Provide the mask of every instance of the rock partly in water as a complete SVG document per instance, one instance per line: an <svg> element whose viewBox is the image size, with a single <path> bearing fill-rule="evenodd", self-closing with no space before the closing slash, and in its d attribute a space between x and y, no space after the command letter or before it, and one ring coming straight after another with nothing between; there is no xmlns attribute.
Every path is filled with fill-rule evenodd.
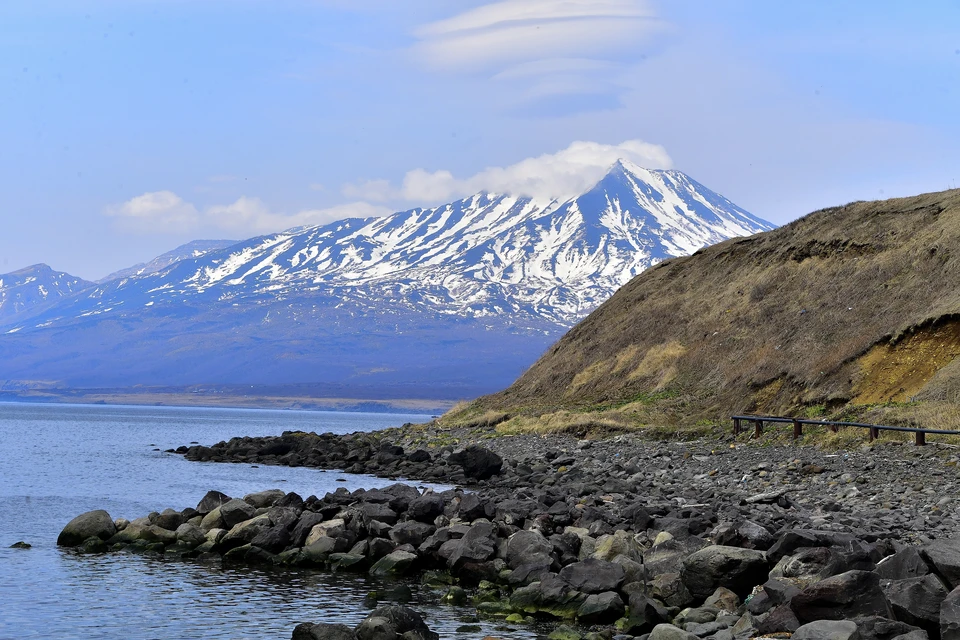
<svg viewBox="0 0 960 640"><path fill-rule="evenodd" d="M78 546L91 537L106 541L117 533L114 521L105 510L94 510L80 515L71 520L60 533L57 540L57 545L71 547Z"/></svg>

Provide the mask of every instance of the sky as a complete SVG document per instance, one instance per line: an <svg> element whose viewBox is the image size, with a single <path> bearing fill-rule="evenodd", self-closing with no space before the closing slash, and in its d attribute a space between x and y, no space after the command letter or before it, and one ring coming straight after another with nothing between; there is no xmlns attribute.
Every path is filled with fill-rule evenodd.
<svg viewBox="0 0 960 640"><path fill-rule="evenodd" d="M14 0L0 3L0 185L0 274L40 262L92 280L199 238L240 239L302 225L436 205L482 190L562 198L596 181L619 156L652 168L677 168L761 218L781 224L821 207L960 187L960 3L719 1L566 0Z"/></svg>

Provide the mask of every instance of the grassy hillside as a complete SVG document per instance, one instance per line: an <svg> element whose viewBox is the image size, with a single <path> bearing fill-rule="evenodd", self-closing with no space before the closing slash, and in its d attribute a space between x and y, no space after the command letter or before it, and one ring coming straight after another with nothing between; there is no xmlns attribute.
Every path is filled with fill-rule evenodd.
<svg viewBox="0 0 960 640"><path fill-rule="evenodd" d="M688 257L666 261L636 277L559 341L508 389L452 411L443 418L447 424L503 422L502 429L574 429L708 426L726 421L733 412L846 416L903 423L960 426L960 249L960 189L909 198L864 202L818 211L774 231L718 244Z"/></svg>

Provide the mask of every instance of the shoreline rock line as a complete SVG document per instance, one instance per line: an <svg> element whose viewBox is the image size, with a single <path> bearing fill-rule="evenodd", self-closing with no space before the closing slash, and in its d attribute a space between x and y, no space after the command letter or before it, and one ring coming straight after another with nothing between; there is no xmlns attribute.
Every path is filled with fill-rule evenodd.
<svg viewBox="0 0 960 640"><path fill-rule="evenodd" d="M857 479L876 472L875 450L838 454L785 448L729 448L726 443L643 444L622 438L590 443L568 438L464 439L467 446L418 447L409 434L389 438L380 433L337 436L291 433L275 438L239 438L210 447L186 448L188 459L300 465L467 484L470 488L433 491L399 483L380 489L330 492L319 498L272 490L235 498L211 490L194 508L153 513L133 521L113 520L103 511L80 515L61 532L61 544L87 552L123 550L210 561L318 568L418 580L442 593L441 602L474 605L479 615L520 623L535 618L580 626L556 628L555 637L742 640L773 635L854 640L960 639L960 540L951 540L954 512L935 495L914 489L904 497L921 510L940 503L940 514L901 524L901 510L880 507L883 489ZM954 479L949 449L885 450L890 467L911 469L918 461L948 491ZM301 628L297 637L340 638L318 626Z"/></svg>

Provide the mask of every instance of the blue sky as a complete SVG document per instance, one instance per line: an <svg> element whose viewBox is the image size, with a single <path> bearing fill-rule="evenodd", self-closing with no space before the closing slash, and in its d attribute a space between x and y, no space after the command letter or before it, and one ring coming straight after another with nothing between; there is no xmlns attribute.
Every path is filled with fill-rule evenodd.
<svg viewBox="0 0 960 640"><path fill-rule="evenodd" d="M0 273L40 262L92 279L197 238L243 238L292 226L441 203L480 189L563 195L620 154L652 166L676 167L759 216L780 224L824 205L946 189L960 180L960 3L926 2L916 8L896 2L803 3L609 0L511 0L496 2L421 0L22 0L0 4L0 167L3 189Z"/></svg>

